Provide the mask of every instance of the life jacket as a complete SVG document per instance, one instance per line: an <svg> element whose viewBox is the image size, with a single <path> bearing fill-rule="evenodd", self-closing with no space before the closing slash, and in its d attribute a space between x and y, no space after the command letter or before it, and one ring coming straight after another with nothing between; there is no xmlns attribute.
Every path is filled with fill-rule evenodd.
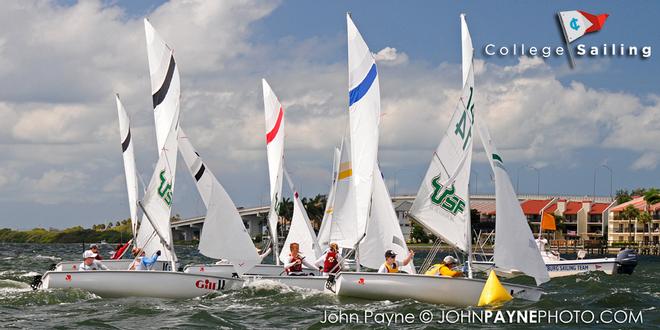
<svg viewBox="0 0 660 330"><path fill-rule="evenodd" d="M438 275L441 267L445 265L441 263L442 264L435 264L430 267L425 273L425 275Z"/></svg>
<svg viewBox="0 0 660 330"><path fill-rule="evenodd" d="M395 261L391 266L386 263L384 263L385 266L389 274L390 273L397 273L399 272L397 263Z"/></svg>
<svg viewBox="0 0 660 330"><path fill-rule="evenodd" d="M454 277L460 276L462 273L458 271L455 271L450 268L445 264L443 263L439 263L441 264L435 264L431 267L425 273L425 275L430 275L434 276L436 275Z"/></svg>
<svg viewBox="0 0 660 330"><path fill-rule="evenodd" d="M337 252L332 251L328 251L325 258L323 271L329 274L332 270L332 273L336 273L339 271L339 267L336 267L338 263L337 256Z"/></svg>
<svg viewBox="0 0 660 330"><path fill-rule="evenodd" d="M300 263L292 265L292 266L286 269L287 273L292 273L301 272L303 271L302 264L302 259L299 254L295 257L292 257L290 254L289 259L289 263L296 261L300 261Z"/></svg>

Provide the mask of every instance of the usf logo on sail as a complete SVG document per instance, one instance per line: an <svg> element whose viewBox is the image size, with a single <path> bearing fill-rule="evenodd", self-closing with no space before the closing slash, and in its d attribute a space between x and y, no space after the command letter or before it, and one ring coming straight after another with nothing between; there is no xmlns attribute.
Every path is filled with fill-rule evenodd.
<svg viewBox="0 0 660 330"><path fill-rule="evenodd" d="M439 175L433 178L432 183L434 190L431 195L431 202L441 207L441 208L455 216L458 212L463 213L465 209L465 201L461 198L455 194L455 187L453 184L449 187L443 191L442 190L443 186L440 182L441 176Z"/></svg>
<svg viewBox="0 0 660 330"><path fill-rule="evenodd" d="M159 187L158 189L158 193L159 195L168 206L171 206L172 200L172 186L171 182L168 182L166 177L165 176L166 172L163 168L160 173L160 178L161 182Z"/></svg>

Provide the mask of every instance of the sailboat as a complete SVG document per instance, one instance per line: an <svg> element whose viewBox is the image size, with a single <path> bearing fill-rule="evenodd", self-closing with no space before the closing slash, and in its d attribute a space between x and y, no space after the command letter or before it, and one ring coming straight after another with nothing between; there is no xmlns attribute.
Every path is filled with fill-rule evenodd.
<svg viewBox="0 0 660 330"><path fill-rule="evenodd" d="M616 258L604 257L606 258L593 258L585 259L586 252L582 251L578 251L577 259L573 260L568 260L561 258L559 253L554 251L544 250L545 242L541 243L539 238L535 244L539 247L542 258L550 278L579 275L590 272L602 272L608 275L620 273L631 274L635 267L637 262L636 253L632 250L624 250L619 253ZM492 269L500 276L510 278L526 274L514 267L505 267L500 264L497 265L493 260L474 261L474 266L475 270L486 272ZM554 217L544 212L540 226L539 237L543 229L556 230ZM485 131L482 135L482 139L489 132Z"/></svg>
<svg viewBox="0 0 660 330"><path fill-rule="evenodd" d="M474 85L472 61L472 46L464 15L461 15L463 62L468 64L469 70L464 72L465 77L461 97L450 121L449 127L436 151L411 209L411 215L416 221L454 247L469 254L471 242L470 233L468 187L472 148L472 129L474 121L474 105L473 101ZM476 306L486 282L485 280L472 278L470 271L468 278L457 278L399 273L387 274L364 272L343 272L338 275L335 289L338 295L378 300L413 299L423 302L456 306ZM516 298L539 301L542 291L535 287L506 283L501 284ZM349 16L349 69L351 56L351 21Z"/></svg>
<svg viewBox="0 0 660 330"><path fill-rule="evenodd" d="M137 202L139 194L138 182L134 151L130 126L130 119L122 103L118 94L115 95L119 121L120 140L127 188L131 225L133 236L133 241L136 241L136 237L138 225L138 220L137 211L138 207ZM132 259L117 259L115 260L103 260L105 266L112 270L127 270L133 261ZM54 266L52 270L59 271L76 271L81 260L66 260L58 263ZM157 261L153 268L167 270L169 266L166 262L161 261Z"/></svg>
<svg viewBox="0 0 660 330"><path fill-rule="evenodd" d="M241 288L244 280L238 278L177 272L177 260L171 236L170 221L178 147L180 85L178 69L172 51L158 35L149 22L144 19L147 42L157 140L160 152L158 161L142 201L136 203L144 213L136 238L136 246L142 248L148 257L159 251L159 259L169 264L169 270L145 271L115 270L102 270L82 272L60 271L49 271L42 276L40 288L44 289L67 288L76 288L86 290L102 297L115 297L138 296L166 298L190 298L203 296L215 292Z"/></svg>

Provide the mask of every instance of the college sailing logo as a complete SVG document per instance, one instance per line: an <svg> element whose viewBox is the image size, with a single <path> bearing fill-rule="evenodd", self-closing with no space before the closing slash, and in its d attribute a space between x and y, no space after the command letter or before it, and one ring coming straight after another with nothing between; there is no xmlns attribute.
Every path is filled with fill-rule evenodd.
<svg viewBox="0 0 660 330"><path fill-rule="evenodd" d="M463 213L465 209L465 201L461 198L455 194L455 187L453 184L449 187L443 191L442 190L443 186L440 182L441 176L440 174L432 179L432 184L434 189L431 195L431 202L439 206L446 211L455 216L458 212Z"/></svg>
<svg viewBox="0 0 660 330"><path fill-rule="evenodd" d="M164 170L165 169L161 170L160 175L161 183L158 189L158 193L166 204L171 207L172 199L172 185L169 181L168 183L165 175L166 171Z"/></svg>

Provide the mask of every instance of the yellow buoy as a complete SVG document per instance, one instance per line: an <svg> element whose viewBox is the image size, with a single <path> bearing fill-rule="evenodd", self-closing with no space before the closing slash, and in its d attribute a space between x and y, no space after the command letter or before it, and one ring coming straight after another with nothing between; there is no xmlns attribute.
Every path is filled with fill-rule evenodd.
<svg viewBox="0 0 660 330"><path fill-rule="evenodd" d="M514 298L507 292L507 290L500 282L493 269L491 271L480 296L478 304L479 307L487 306L500 305Z"/></svg>

